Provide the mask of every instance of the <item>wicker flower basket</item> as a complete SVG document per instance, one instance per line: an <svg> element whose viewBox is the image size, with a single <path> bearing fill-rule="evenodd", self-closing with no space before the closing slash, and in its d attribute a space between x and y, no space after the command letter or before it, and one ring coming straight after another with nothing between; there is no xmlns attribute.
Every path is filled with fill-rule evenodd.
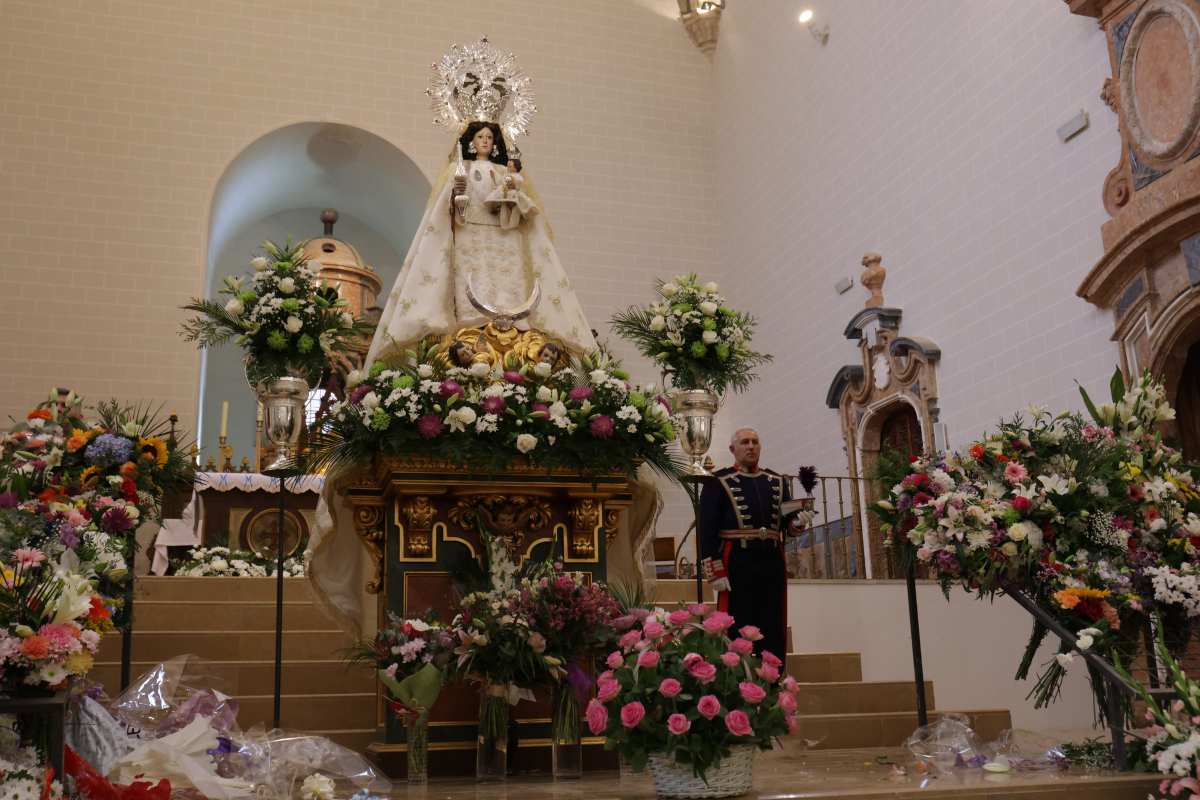
<svg viewBox="0 0 1200 800"><path fill-rule="evenodd" d="M653 779L656 792L659 797L680 798L717 798L737 796L748 792L752 785L754 756L757 748L753 746L734 746L729 757L722 760L720 766L706 771L707 783L693 774L691 765L679 765L671 758L661 755L653 755L649 758L648 767Z"/></svg>

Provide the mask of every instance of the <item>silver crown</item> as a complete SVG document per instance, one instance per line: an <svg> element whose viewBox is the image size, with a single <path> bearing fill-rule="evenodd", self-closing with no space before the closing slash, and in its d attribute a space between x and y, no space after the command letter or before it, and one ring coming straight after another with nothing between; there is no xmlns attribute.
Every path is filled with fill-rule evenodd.
<svg viewBox="0 0 1200 800"><path fill-rule="evenodd" d="M483 36L477 43L466 45L453 45L433 67L434 74L425 93L430 97L436 123L457 131L465 124L474 121L492 122L499 125L510 148L515 139L525 134L536 110L530 88L531 79L519 69L512 54L499 51Z"/></svg>

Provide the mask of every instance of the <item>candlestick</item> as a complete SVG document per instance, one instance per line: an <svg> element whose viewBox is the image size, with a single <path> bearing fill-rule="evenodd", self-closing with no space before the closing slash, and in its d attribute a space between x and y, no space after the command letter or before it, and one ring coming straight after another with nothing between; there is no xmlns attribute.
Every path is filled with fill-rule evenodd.
<svg viewBox="0 0 1200 800"><path fill-rule="evenodd" d="M219 451L222 457L221 472L234 472L233 462L232 464L233 447L227 444L227 438L225 435L219 436Z"/></svg>
<svg viewBox="0 0 1200 800"><path fill-rule="evenodd" d="M229 405L228 401L222 401L222 408L220 430L219 436L223 439L227 436L227 429Z"/></svg>

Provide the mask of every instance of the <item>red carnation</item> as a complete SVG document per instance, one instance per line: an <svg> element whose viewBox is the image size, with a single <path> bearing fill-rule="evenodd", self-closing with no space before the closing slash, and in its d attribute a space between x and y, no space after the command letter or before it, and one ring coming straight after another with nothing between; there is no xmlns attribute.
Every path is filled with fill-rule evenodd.
<svg viewBox="0 0 1200 800"><path fill-rule="evenodd" d="M1031 502L1027 497L1021 496L1015 496L1011 503L1014 510L1020 513L1026 513L1031 507Z"/></svg>

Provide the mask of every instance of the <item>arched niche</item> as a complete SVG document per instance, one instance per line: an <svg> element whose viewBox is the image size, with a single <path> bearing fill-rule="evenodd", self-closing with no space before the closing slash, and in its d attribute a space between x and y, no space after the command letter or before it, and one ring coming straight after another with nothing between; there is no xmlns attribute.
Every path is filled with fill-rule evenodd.
<svg viewBox="0 0 1200 800"><path fill-rule="evenodd" d="M262 240L306 239L321 236L320 210L333 207L340 212L334 235L356 247L366 263L377 269L385 294L394 283L425 206L431 186L415 163L395 145L367 130L342 124L303 122L276 129L252 142L231 161L216 185L210 207L206 259L205 295L214 297L226 276L245 273ZM206 455L216 456L222 401L230 402L228 432L236 466L242 457L254 458L256 401L245 380L240 348L230 344L203 354L198 409L198 440Z"/></svg>

